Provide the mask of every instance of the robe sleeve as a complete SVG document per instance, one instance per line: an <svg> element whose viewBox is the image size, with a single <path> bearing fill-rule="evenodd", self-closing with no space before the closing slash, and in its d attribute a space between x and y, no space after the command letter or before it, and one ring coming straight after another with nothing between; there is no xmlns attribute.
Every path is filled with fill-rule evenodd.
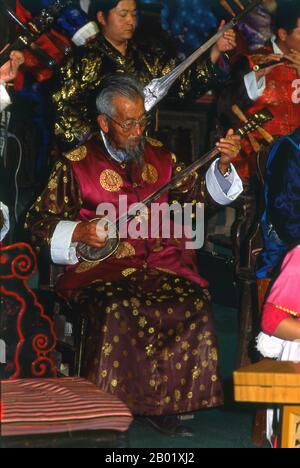
<svg viewBox="0 0 300 468"><path fill-rule="evenodd" d="M42 193L37 199L26 215L25 230L30 243L31 243L38 253L41 251L51 257L51 242L55 231L59 223L66 222L74 222L82 205L81 195L76 181L72 172L70 164L67 160L63 160L56 163L50 176L46 187Z"/></svg>
<svg viewBox="0 0 300 468"><path fill-rule="evenodd" d="M179 203L183 205L186 203L191 203L195 205L198 203L203 203L213 208L219 205L227 205L233 202L242 193L243 189L242 182L232 164L231 167L232 172L228 178L224 178L221 174L217 174L218 168L215 160L206 171L203 171L201 175L198 173L193 173L188 176L174 189L170 192L170 199L171 203ZM175 155L173 155L173 176L180 174L184 169L185 167L183 163L178 163Z"/></svg>
<svg viewBox="0 0 300 468"><path fill-rule="evenodd" d="M226 54L224 54L218 64L213 64L209 57L204 59L202 57L193 64L178 78L170 94L176 95L180 98L196 99L207 93L208 91L218 89L228 75L230 70L229 61ZM180 63L177 58L170 57L167 51L162 49L160 50L156 50L152 55L152 75L157 78L164 76L173 70Z"/></svg>

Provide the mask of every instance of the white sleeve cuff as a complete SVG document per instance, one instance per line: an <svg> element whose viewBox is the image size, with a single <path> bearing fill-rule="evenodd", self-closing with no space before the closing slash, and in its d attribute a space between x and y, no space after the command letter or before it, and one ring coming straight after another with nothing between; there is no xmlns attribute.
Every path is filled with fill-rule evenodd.
<svg viewBox="0 0 300 468"><path fill-rule="evenodd" d="M266 78L262 77L257 81L255 72L253 71L244 76L244 81L247 92L248 95L251 100L255 101L260 98L263 94L265 90L266 86Z"/></svg>
<svg viewBox="0 0 300 468"><path fill-rule="evenodd" d="M99 33L99 29L96 23L94 22L89 22L84 26L77 31L72 38L73 43L77 46L82 46L86 44L91 37L93 37Z"/></svg>
<svg viewBox="0 0 300 468"><path fill-rule="evenodd" d="M76 244L72 243L72 239L73 233L76 227L79 222L65 221L60 221L57 225L52 237L51 242L51 256L52 260L55 264L64 265L73 265L78 263L78 259L76 253Z"/></svg>
<svg viewBox="0 0 300 468"><path fill-rule="evenodd" d="M9 105L11 104L11 101L8 93L7 92L5 87L4 84L0 83L0 113Z"/></svg>
<svg viewBox="0 0 300 468"><path fill-rule="evenodd" d="M206 174L206 183L207 189L210 195L215 201L221 205L227 205L233 202L243 191L243 186L242 182L235 169L231 163L231 173L227 180L232 184L229 190L226 195L220 186L220 185L216 177L215 172L216 163L220 160L218 159L212 163Z"/></svg>
<svg viewBox="0 0 300 468"><path fill-rule="evenodd" d="M1 202L0 203L0 209L2 212L4 220L4 223L2 228L0 231L0 242L2 241L8 232L10 228L9 213L8 207Z"/></svg>

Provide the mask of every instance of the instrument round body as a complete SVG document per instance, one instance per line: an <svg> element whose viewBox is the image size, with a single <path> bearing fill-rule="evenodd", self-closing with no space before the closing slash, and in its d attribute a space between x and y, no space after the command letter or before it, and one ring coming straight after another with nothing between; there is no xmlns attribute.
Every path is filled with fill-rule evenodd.
<svg viewBox="0 0 300 468"><path fill-rule="evenodd" d="M103 227L105 226L108 232L108 240L103 248L93 247L81 242L78 243L77 248L77 254L82 261L94 263L95 262L100 262L105 260L112 256L117 250L120 244L120 239L118 230L115 224L106 218L97 218L90 221L91 223L98 221L98 225Z"/></svg>

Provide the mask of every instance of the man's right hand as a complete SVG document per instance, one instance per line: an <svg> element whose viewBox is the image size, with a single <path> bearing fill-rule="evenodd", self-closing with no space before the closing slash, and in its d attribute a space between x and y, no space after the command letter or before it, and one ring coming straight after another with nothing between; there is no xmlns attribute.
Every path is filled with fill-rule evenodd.
<svg viewBox="0 0 300 468"><path fill-rule="evenodd" d="M261 65L267 63L271 61L276 61L280 62L280 60L285 56L282 54L272 54L265 56L266 55L257 56L255 61L257 65ZM263 69L262 69L257 72L256 73L256 77L257 81L261 78L268 75L273 69L274 68L282 64L280 63L279 63Z"/></svg>
<svg viewBox="0 0 300 468"><path fill-rule="evenodd" d="M97 221L91 222L80 222L76 227L73 233L72 242L81 242L90 246L98 248L102 248L106 245L108 238L108 231L107 227L102 225Z"/></svg>

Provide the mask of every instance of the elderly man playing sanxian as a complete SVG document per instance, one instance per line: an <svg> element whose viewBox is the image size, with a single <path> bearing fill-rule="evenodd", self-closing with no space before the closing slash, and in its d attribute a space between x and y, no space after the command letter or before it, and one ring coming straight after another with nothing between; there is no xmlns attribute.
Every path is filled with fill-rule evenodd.
<svg viewBox="0 0 300 468"><path fill-rule="evenodd" d="M100 249L107 244L108 231L94 222L99 204L110 203L118 209L120 198L126 196L130 205L141 201L169 182L182 168L160 142L145 138L146 119L143 90L135 80L125 75L109 76L98 95L97 104L99 132L83 145L65 155L55 166L46 188L28 213L25 227L31 236L32 244L39 250L47 250L53 262L66 265L65 273L57 281L57 292L71 302L79 303L88 314L89 322L83 364L83 375L105 391L115 394L127 404L135 415L167 434L191 435L191 431L179 424L176 415L200 409L221 405L223 401L222 390L218 369L218 355L207 282L198 273L195 251L187 248L184 239L142 237L122 239L117 251L105 260L92 263L78 259L78 245L82 243ZM167 192L159 199L159 203L179 204L204 202L225 205L235 200L244 189L232 163L240 150L240 139L231 132L217 144L221 157L212 164L204 176L193 173L174 189Z"/></svg>

